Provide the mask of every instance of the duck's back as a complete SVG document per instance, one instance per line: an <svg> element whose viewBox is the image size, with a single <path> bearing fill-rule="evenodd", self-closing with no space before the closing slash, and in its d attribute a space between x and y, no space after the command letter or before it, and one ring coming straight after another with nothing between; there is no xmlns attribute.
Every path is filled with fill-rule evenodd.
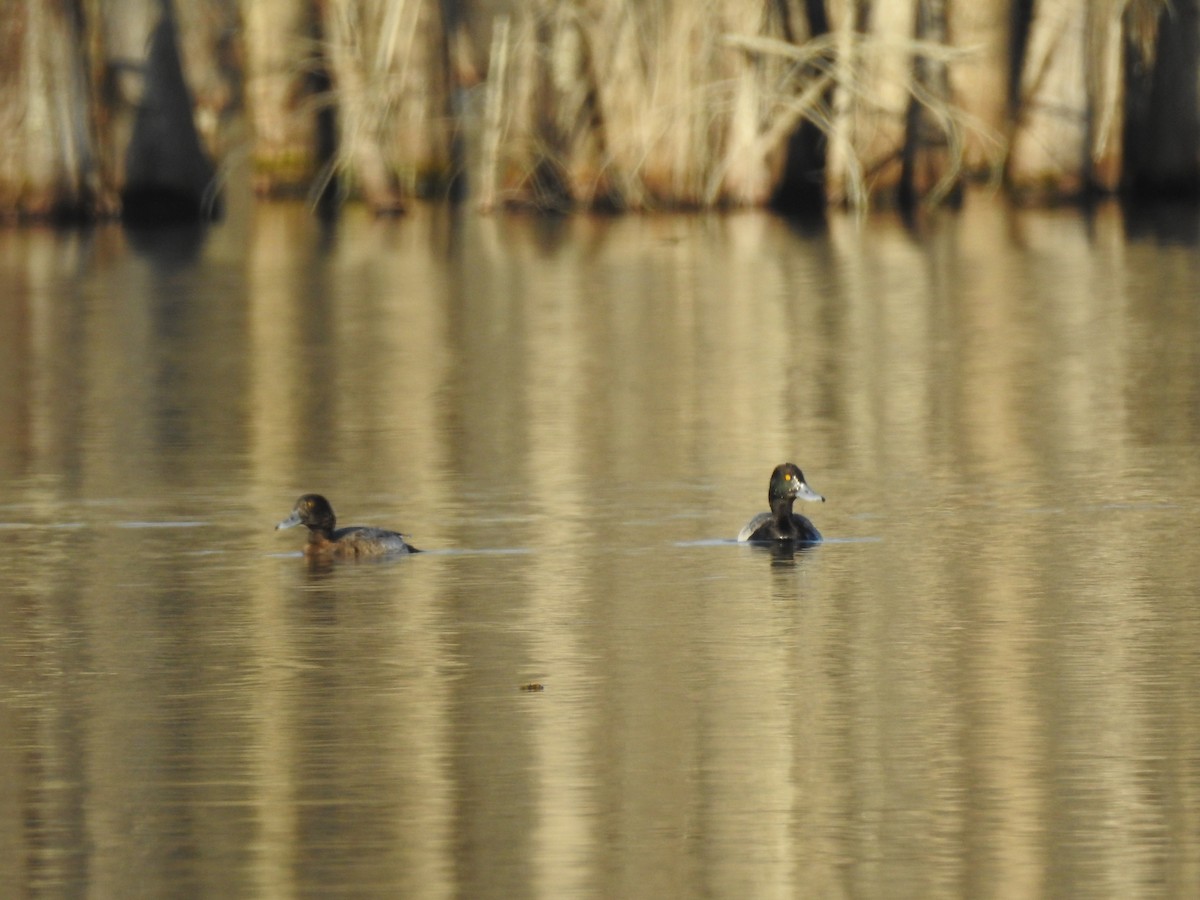
<svg viewBox="0 0 1200 900"><path fill-rule="evenodd" d="M791 514L791 521L795 529L795 534L784 534L776 527L772 514L764 511L751 519L738 534L737 541L742 542L771 542L786 540L807 543L816 543L822 540L820 533L809 519L797 514Z"/></svg>
<svg viewBox="0 0 1200 900"><path fill-rule="evenodd" d="M368 526L349 526L335 531L329 545L334 555L344 557L382 556L420 552L405 541L404 536L400 533Z"/></svg>

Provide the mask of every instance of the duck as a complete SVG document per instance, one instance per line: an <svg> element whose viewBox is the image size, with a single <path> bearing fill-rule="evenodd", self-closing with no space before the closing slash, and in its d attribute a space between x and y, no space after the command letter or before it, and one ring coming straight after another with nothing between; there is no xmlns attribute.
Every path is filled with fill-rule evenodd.
<svg viewBox="0 0 1200 900"><path fill-rule="evenodd" d="M809 519L793 512L793 504L796 499L825 502L825 498L809 487L799 466L789 462L776 466L771 475L768 494L770 512L762 512L754 517L742 528L737 537L738 542L770 543L787 542L794 544L813 544L822 541L821 534Z"/></svg>
<svg viewBox="0 0 1200 900"><path fill-rule="evenodd" d="M298 498L290 515L275 526L275 530L284 530L302 524L308 528L308 540L303 551L306 557L323 559L332 558L342 559L399 555L420 552L405 540L405 535L398 532L367 526L349 526L336 529L336 517L330 502L321 494L307 493Z"/></svg>

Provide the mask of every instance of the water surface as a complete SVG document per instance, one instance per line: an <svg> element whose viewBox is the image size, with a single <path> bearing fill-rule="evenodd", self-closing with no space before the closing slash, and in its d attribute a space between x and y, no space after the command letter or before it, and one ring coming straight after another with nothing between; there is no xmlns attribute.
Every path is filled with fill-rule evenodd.
<svg viewBox="0 0 1200 900"><path fill-rule="evenodd" d="M353 211L333 229L288 206L258 206L205 233L0 231L0 667L0 867L16 895L512 897L1192 897L1200 880L1200 614L1194 581L1200 562L1200 271L1195 216L1136 221L1118 212L1015 212L978 196L960 213L912 228L885 216L809 230L763 214L535 220L420 208L401 221L375 222ZM299 554L301 534L271 530L304 491L326 492L344 522L400 528L429 553L378 564L311 566ZM803 553L776 553L729 542L765 501L771 467L795 460L828 503L805 506L829 541Z"/></svg>

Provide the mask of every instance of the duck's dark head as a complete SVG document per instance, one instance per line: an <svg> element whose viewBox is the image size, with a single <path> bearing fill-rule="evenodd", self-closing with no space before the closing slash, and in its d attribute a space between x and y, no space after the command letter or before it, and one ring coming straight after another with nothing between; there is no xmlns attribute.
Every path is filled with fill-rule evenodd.
<svg viewBox="0 0 1200 900"><path fill-rule="evenodd" d="M324 532L332 532L336 523L335 514L329 502L324 496L317 494L304 494L297 500L290 516L276 525L276 531L302 524L315 531Z"/></svg>
<svg viewBox="0 0 1200 900"><path fill-rule="evenodd" d="M772 472L769 488L769 499L772 505L780 501L799 499L824 502L825 498L811 489L806 483L803 473L795 464L786 463L778 466Z"/></svg>

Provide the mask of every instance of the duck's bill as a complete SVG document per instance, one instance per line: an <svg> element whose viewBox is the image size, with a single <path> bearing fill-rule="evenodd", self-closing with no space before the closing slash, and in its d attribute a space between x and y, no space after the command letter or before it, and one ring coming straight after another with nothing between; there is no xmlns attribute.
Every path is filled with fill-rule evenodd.
<svg viewBox="0 0 1200 900"><path fill-rule="evenodd" d="M797 487L796 498L808 501L815 501L824 502L825 498L811 489L805 482L799 482Z"/></svg>
<svg viewBox="0 0 1200 900"><path fill-rule="evenodd" d="M293 512L290 516L276 525L274 530L283 530L300 524L301 520L299 515L297 512Z"/></svg>

